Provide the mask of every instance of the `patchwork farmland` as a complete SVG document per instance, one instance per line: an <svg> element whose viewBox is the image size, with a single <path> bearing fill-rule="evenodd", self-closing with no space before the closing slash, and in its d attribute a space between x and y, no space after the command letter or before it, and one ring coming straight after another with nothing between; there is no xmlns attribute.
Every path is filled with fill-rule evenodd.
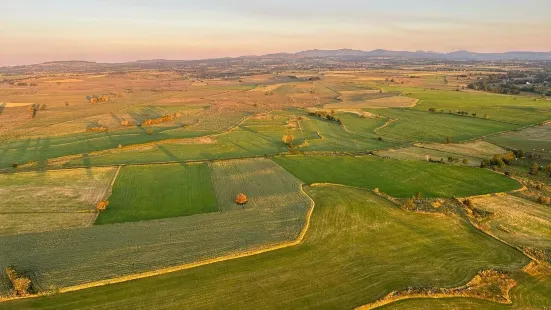
<svg viewBox="0 0 551 310"><path fill-rule="evenodd" d="M492 74L479 68L413 65L363 70L281 70L273 73L257 72L233 78L230 70L213 77L165 69L44 75L36 73L0 77L0 154L0 309L158 308L163 309L370 309L375 307L385 309L545 309L551 307L548 215L551 204L551 163L548 154L550 101L526 94L506 95L467 89L469 84ZM29 282L23 291L17 285Z"/></svg>

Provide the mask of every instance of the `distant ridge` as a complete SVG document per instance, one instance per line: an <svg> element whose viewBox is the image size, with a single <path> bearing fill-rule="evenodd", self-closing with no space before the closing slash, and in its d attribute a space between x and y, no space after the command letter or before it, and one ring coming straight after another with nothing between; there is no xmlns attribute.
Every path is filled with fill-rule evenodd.
<svg viewBox="0 0 551 310"><path fill-rule="evenodd" d="M81 61L77 60L61 61L52 61L39 64L0 67L0 73L16 70L20 71L37 69L41 67L71 67L78 68L87 67L103 68L117 66L128 68L149 68L157 66L161 68L178 65L191 65L204 62L209 62L220 63L231 61L276 61L283 62L290 61L295 63L299 63L301 59L319 61L326 59L334 61L336 60L353 61L359 62L380 59L418 60L439 61L509 61L513 60L526 61L551 61L551 52L513 51L498 53L481 53L462 50L446 53L419 50L417 51L397 51L378 49L367 51L351 49L325 50L317 49L313 49L294 53L288 53L284 52L255 56L254 55L235 57L225 57L205 59L187 60L176 60L156 59L131 61L122 63L100 63L92 61Z"/></svg>
<svg viewBox="0 0 551 310"><path fill-rule="evenodd" d="M320 50L314 49L291 54L300 57L347 57L345 56L370 58L379 57L391 57L400 58L421 59L464 60L482 61L515 60L551 60L551 52L512 51L501 53L483 53L471 52L463 50L447 53L442 53L426 51L395 51L380 49L369 51L347 49L331 50Z"/></svg>

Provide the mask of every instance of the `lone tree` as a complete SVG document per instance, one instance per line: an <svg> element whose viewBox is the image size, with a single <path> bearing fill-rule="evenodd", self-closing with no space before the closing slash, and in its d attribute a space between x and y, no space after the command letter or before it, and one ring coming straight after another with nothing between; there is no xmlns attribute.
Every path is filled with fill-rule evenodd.
<svg viewBox="0 0 551 310"><path fill-rule="evenodd" d="M105 200L101 200L103 201L98 202L97 207L98 212L100 212L105 211L108 205L109 205L109 201Z"/></svg>
<svg viewBox="0 0 551 310"><path fill-rule="evenodd" d="M246 194L240 193L236 196L235 202L239 205L244 206L248 201Z"/></svg>
<svg viewBox="0 0 551 310"><path fill-rule="evenodd" d="M295 138L291 135L284 135L282 138L283 143L284 143L290 147L291 146L294 139Z"/></svg>

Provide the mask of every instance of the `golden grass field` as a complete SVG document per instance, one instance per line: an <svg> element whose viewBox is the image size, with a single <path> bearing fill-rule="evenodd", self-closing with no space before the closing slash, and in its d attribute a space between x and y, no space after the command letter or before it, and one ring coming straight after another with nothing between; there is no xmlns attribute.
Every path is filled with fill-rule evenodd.
<svg viewBox="0 0 551 310"><path fill-rule="evenodd" d="M96 204L108 196L117 168L104 168L76 169L42 172L32 172L12 174L0 174L0 199L4 202L0 207L0 218L2 222L0 230L0 235L6 235L28 233L33 233L88 226L92 225L97 215Z"/></svg>

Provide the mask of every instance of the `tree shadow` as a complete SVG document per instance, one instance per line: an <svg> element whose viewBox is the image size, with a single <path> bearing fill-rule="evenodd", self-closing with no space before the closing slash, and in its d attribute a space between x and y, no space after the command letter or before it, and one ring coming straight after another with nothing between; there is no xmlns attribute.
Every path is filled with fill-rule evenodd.
<svg viewBox="0 0 551 310"><path fill-rule="evenodd" d="M162 152L169 158L176 163L178 163L182 166L185 166L185 163L181 160L183 159L179 158L176 156L164 146L160 145L162 146L158 146L158 149Z"/></svg>
<svg viewBox="0 0 551 310"><path fill-rule="evenodd" d="M82 159L83 165L85 169L87 177L89 178L93 177L92 164L92 163L91 159L88 153L83 153L82 155Z"/></svg>

